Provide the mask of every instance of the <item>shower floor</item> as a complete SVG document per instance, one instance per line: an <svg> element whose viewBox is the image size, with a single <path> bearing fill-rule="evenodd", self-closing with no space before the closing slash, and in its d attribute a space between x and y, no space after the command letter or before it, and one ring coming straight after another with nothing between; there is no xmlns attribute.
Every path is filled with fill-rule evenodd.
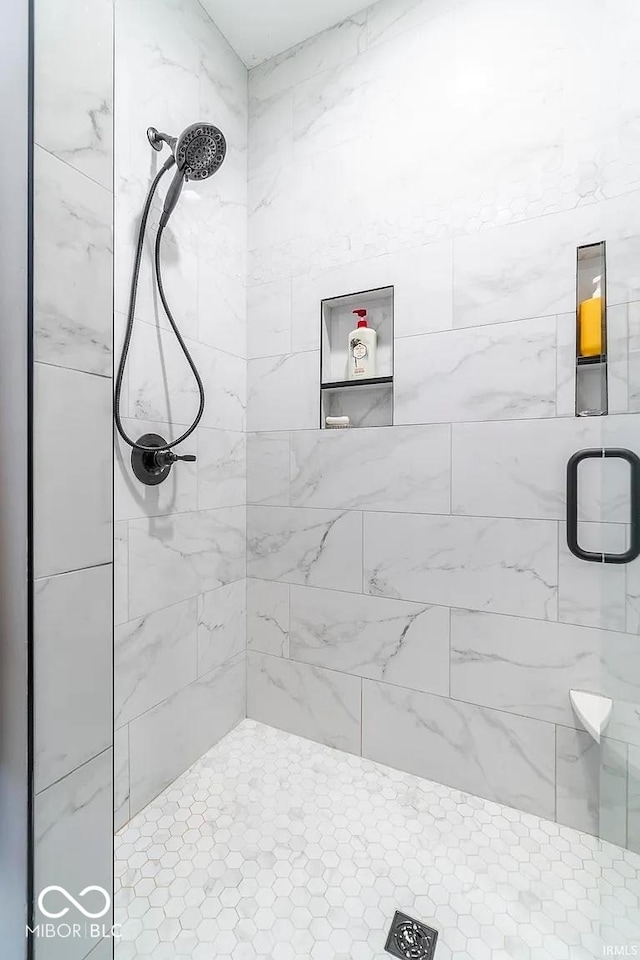
<svg viewBox="0 0 640 960"><path fill-rule="evenodd" d="M440 930L436 960L591 960L595 957L635 955L631 946L640 946L640 857L582 833L246 720L141 812L116 837L116 922L123 924L116 959L189 957L198 960L384 960L386 935L396 908Z"/></svg>

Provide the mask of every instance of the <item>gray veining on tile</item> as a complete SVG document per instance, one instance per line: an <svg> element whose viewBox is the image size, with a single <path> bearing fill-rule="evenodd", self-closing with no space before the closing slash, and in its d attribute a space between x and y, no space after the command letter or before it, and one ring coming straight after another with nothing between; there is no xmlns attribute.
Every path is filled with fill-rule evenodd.
<svg viewBox="0 0 640 960"><path fill-rule="evenodd" d="M358 512L264 506L249 506L247 513L247 573L252 577L362 592L362 515Z"/></svg>
<svg viewBox="0 0 640 960"><path fill-rule="evenodd" d="M319 352L312 351L303 353L250 360L248 366L248 409L247 428L251 431L265 431L307 429L317 428L319 420Z"/></svg>
<svg viewBox="0 0 640 960"><path fill-rule="evenodd" d="M449 511L450 429L448 425L383 428L365 430L307 431L294 432L291 436L291 503L296 506L412 512L445 513Z"/></svg>
<svg viewBox="0 0 640 960"><path fill-rule="evenodd" d="M62 0L55 3L39 3L34 20L36 54L35 61L35 141L44 148L111 191L112 187L113 153L113 5L109 0L96 0L89 5L79 0Z"/></svg>
<svg viewBox="0 0 640 960"><path fill-rule="evenodd" d="M108 191L44 150L36 148L34 178L34 216L37 228L34 238L34 346L36 360L107 376L112 372L113 333L112 328L112 196Z"/></svg>
<svg viewBox="0 0 640 960"><path fill-rule="evenodd" d="M362 677L381 680L444 696L449 694L449 612L447 608L300 586L291 586L290 658Z"/></svg>
<svg viewBox="0 0 640 960"><path fill-rule="evenodd" d="M599 826L600 770L600 749L589 733L558 726L556 730L556 768L557 774L556 797L556 817L558 822L589 833L597 835Z"/></svg>
<svg viewBox="0 0 640 960"><path fill-rule="evenodd" d="M363 756L489 799L499 799L522 810L553 818L555 810L555 764L554 725L548 724L365 679L363 683Z"/></svg>
<svg viewBox="0 0 640 960"><path fill-rule="evenodd" d="M361 682L359 678L318 667L253 652L248 653L248 714L251 718L288 731L295 729L298 735L353 753L360 754Z"/></svg>
<svg viewBox="0 0 640 960"><path fill-rule="evenodd" d="M119 829L130 820L129 801L129 730L127 725L114 731L114 771L115 775L114 790L114 808L115 830Z"/></svg>
<svg viewBox="0 0 640 960"><path fill-rule="evenodd" d="M202 428L198 431L197 440L198 459L197 469L198 509L207 509L229 506L242 505L246 504L246 439L244 434L223 430L211 430Z"/></svg>
<svg viewBox="0 0 640 960"><path fill-rule="evenodd" d="M245 690L245 663L243 654L195 681L129 724L130 738L130 792L131 815L135 814L239 722L244 714Z"/></svg>
<svg viewBox="0 0 640 960"><path fill-rule="evenodd" d="M261 433L248 433L247 438L247 499L249 504L266 504L288 506L290 501L289 485L290 475L290 441L288 432L265 432Z"/></svg>
<svg viewBox="0 0 640 960"><path fill-rule="evenodd" d="M112 750L106 750L36 796L34 829L37 854L35 860L35 889L39 891L50 885L62 886L76 898L88 886L100 886L109 891L112 887L113 864L112 771ZM95 944L91 937L75 938L56 937L36 940L36 960L81 960ZM65 903L69 908L64 921L79 924L84 931L85 917L75 908ZM104 898L94 893L94 899L85 904L99 911L104 905ZM47 918L36 910L35 922L46 922ZM109 913L101 921L109 925Z"/></svg>
<svg viewBox="0 0 640 960"><path fill-rule="evenodd" d="M137 618L117 627L114 635L115 667L115 707L114 718L116 727L121 727L193 681L197 675L197 598L193 598Z"/></svg>
<svg viewBox="0 0 640 960"><path fill-rule="evenodd" d="M556 321L553 317L429 334L397 340L395 352L395 422L399 424L554 417L556 398Z"/></svg>
<svg viewBox="0 0 640 960"><path fill-rule="evenodd" d="M220 666L228 660L245 651L246 645L246 582L244 579L217 588L198 597L198 625L197 629L198 665L198 675L201 676Z"/></svg>
<svg viewBox="0 0 640 960"><path fill-rule="evenodd" d="M511 617L453 609L451 628L451 694L456 698L543 720L579 727L580 723L574 715L569 700L569 689L582 689L610 696L617 700L639 701L640 695L640 654L635 638L624 634L559 623L542 623L520 617Z"/></svg>
<svg viewBox="0 0 640 960"><path fill-rule="evenodd" d="M242 578L245 574L245 509L241 506L173 515L173 516L131 521L129 525L129 592L130 614L134 617Z"/></svg>
<svg viewBox="0 0 640 960"><path fill-rule="evenodd" d="M366 513L364 517L364 560L365 590L372 595L464 607L495 612L520 614L542 620L557 619L557 526L553 522L383 513Z"/></svg>
<svg viewBox="0 0 640 960"><path fill-rule="evenodd" d="M248 578L247 583L247 649L283 657L289 657L289 604L290 586L286 583Z"/></svg>

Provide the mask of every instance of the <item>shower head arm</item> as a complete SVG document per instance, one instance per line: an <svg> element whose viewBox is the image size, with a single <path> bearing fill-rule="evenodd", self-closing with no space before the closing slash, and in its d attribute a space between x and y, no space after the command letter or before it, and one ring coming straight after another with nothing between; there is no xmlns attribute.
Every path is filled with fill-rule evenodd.
<svg viewBox="0 0 640 960"><path fill-rule="evenodd" d="M177 138L159 131L154 127L149 127L147 130L147 137L151 146L158 152L162 149L163 143L166 143L174 154L177 142Z"/></svg>

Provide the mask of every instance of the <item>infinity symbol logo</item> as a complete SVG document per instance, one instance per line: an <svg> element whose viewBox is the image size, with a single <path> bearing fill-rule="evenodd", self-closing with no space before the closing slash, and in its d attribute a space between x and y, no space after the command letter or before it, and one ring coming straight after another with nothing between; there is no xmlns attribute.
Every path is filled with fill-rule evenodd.
<svg viewBox="0 0 640 960"><path fill-rule="evenodd" d="M80 892L79 896L83 897L88 893L95 891L99 892L104 898L105 904L104 908L98 912L93 913L85 909L68 891L61 887L56 885L45 887L40 893L38 899L38 907L42 914L49 918L56 919L63 917L69 912L70 907L63 907L59 912L51 912L44 908L44 900L46 895L52 892L57 892L63 895L68 901L74 907L86 917L92 919L97 919L102 917L109 911L111 903L110 897L108 893L104 888L97 886L87 886Z"/></svg>

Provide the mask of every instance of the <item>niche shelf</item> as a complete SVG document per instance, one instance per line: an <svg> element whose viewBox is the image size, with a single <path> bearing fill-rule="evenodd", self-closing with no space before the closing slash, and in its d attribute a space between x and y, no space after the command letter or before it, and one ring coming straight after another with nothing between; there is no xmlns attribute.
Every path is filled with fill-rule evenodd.
<svg viewBox="0 0 640 960"><path fill-rule="evenodd" d="M575 409L576 416L605 416L608 411L607 343L606 274L606 242L602 242L581 246L577 250L576 293L576 354Z"/></svg>
<svg viewBox="0 0 640 960"><path fill-rule="evenodd" d="M321 367L320 390L320 427L326 428L326 417L349 417L350 427L359 427L393 425L393 287L383 287L325 299L321 303ZM376 377L348 379L348 335L356 326L358 317L352 312L357 309L366 309L368 323L377 333Z"/></svg>

